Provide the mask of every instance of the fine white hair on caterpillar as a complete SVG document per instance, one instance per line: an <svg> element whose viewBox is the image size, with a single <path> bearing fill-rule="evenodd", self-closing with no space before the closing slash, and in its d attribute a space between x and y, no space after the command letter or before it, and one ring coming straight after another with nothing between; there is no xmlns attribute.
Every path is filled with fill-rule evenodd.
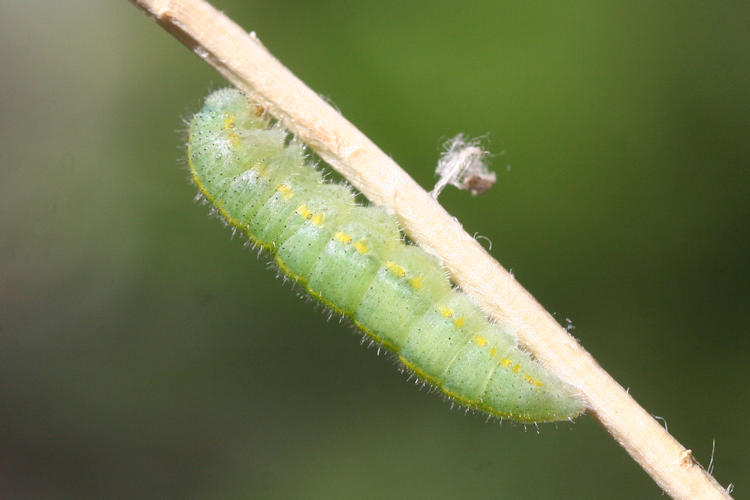
<svg viewBox="0 0 750 500"><path fill-rule="evenodd" d="M527 352L520 348L512 331L489 320L470 297L452 285L439 261L415 245L406 243L394 216L382 207L358 205L350 186L331 183L307 161L303 145L277 124L273 124L260 107L252 103L237 89L224 89L211 93L191 122L188 143L188 164L200 193L227 224L270 253L283 277L293 280L330 312L347 318L376 345L391 350L417 384L429 384L469 410L481 410L492 416L528 423L571 420L586 409L575 390L544 369ZM452 140L441 160L445 183L461 184L470 190L471 178L490 175L481 159L486 155L475 142L459 136Z"/></svg>

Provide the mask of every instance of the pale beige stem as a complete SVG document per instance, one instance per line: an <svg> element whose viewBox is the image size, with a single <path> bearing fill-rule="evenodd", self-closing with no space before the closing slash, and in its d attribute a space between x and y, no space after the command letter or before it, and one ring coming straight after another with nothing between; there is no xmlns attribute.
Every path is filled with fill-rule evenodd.
<svg viewBox="0 0 750 500"><path fill-rule="evenodd" d="M398 165L268 52L253 33L248 33L203 0L132 0L162 26L215 68L231 82L261 104L374 203L392 208L411 238L423 248L441 259L458 285L476 298L494 319L515 329L521 342L552 372L579 389L587 401L591 412L666 493L678 499L731 498L728 494L693 458L690 451L682 446L611 377L598 364L506 270L500 265L426 192L409 177Z"/></svg>

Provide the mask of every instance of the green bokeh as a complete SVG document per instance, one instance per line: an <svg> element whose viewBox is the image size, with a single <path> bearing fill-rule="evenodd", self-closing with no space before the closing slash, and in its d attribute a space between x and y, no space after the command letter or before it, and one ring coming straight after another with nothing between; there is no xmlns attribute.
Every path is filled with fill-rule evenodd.
<svg viewBox="0 0 750 500"><path fill-rule="evenodd" d="M219 76L125 0L5 0L0 7L0 498L662 498L657 487L592 419L537 429L485 423L406 383L388 359L360 346L356 334L302 302L198 204L182 161L183 123L209 89L225 85ZM750 302L750 39L748 2L366 2L216 1L243 26L256 31L268 48L428 188L441 141L457 133L488 136L500 182L478 199L449 188L440 200L468 229L493 241L492 253L561 321L573 318L579 340L650 412L668 419L669 430L707 466L715 439L715 475L722 484L735 483L742 498L750 475L748 328L742 321Z"/></svg>

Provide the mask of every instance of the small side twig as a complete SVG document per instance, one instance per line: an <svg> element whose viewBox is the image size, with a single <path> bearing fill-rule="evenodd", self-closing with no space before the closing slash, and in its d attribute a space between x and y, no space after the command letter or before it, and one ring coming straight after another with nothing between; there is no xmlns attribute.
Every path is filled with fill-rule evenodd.
<svg viewBox="0 0 750 500"><path fill-rule="evenodd" d="M552 372L581 391L592 413L665 492L676 499L730 498L728 493L692 458L692 454L678 442L615 381L521 285L501 266L426 192L418 185L389 157L271 55L253 33L248 33L203 0L131 0L235 85L249 94L373 202L393 209L410 237L422 247L440 258L450 271L453 279L459 286L478 300L490 316L515 330L520 341Z"/></svg>

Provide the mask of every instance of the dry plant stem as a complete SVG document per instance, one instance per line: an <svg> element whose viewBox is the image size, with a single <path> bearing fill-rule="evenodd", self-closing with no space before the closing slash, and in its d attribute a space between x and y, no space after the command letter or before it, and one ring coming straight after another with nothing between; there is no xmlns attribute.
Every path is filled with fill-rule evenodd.
<svg viewBox="0 0 750 500"><path fill-rule="evenodd" d="M389 157L271 55L254 35L247 32L203 0L131 0L235 85L259 102L373 202L393 209L410 237L426 250L439 257L450 271L454 281L468 293L475 297L492 317L515 330L520 340L549 370L581 391L592 413L665 492L678 499L730 498L727 492L693 458L691 452L683 447L610 376L598 364L508 272L500 265L433 199Z"/></svg>

